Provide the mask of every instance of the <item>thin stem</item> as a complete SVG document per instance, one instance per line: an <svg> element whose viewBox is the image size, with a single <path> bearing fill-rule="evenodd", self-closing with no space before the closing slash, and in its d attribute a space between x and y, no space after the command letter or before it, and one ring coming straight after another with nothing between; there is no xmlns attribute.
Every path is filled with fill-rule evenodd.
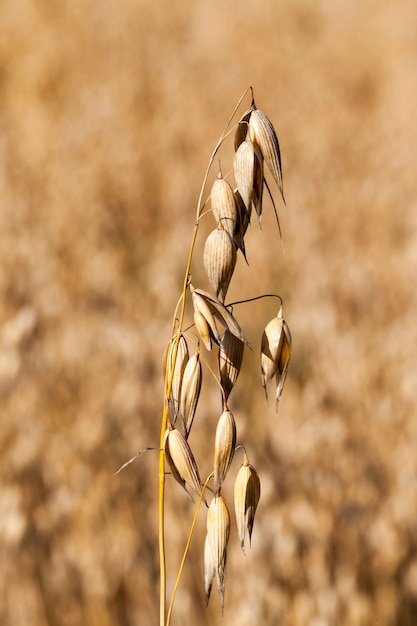
<svg viewBox="0 0 417 626"><path fill-rule="evenodd" d="M210 479L215 475L213 471L208 477L202 488L198 503L196 509L191 526L187 541L181 562L172 594L171 599L168 610L166 626L169 626L171 616L175 597L177 591L184 567L185 562L189 549L191 542L197 519L208 483Z"/></svg>
<svg viewBox="0 0 417 626"><path fill-rule="evenodd" d="M283 301L281 296L277 294L262 294L262 295L251 298L246 299L233 302L226 305L225 304L226 308L241 304L243 304L254 301L264 298L271 297L278 298L280 301L282 306L283 302Z"/></svg>

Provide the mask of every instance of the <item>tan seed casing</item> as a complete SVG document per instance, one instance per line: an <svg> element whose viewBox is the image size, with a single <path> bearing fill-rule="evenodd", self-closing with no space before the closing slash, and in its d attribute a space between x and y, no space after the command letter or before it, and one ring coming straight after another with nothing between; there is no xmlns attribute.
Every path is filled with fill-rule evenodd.
<svg viewBox="0 0 417 626"><path fill-rule="evenodd" d="M225 229L221 227L211 232L208 237L205 243L203 260L205 269L216 297L220 297L221 301L224 302L229 285L235 268L237 255L235 245L230 235Z"/></svg>
<svg viewBox="0 0 417 626"><path fill-rule="evenodd" d="M184 489L192 500L194 500L188 489L190 486L200 497L202 486L196 462L190 447L186 439L178 429L166 430L164 447L165 455L174 477Z"/></svg>
<svg viewBox="0 0 417 626"><path fill-rule="evenodd" d="M251 542L251 538L253 527L255 514L260 498L260 481L257 473L253 466L249 464L246 452L243 463L238 472L235 483L234 494L234 501L237 526L242 550L245 554L245 538L247 533L249 536L249 542Z"/></svg>
<svg viewBox="0 0 417 626"><path fill-rule="evenodd" d="M199 352L197 352L189 358L184 372L181 390L179 409L179 413L182 419L184 426L186 439L188 437L194 418L200 394L202 382L202 367Z"/></svg>
<svg viewBox="0 0 417 626"><path fill-rule="evenodd" d="M237 221L235 230L234 235L234 242L237 248L240 249L247 263L245 246L244 239L247 229L250 223L251 213L252 207L252 203L250 203L250 210L247 209L239 192L236 188L234 192L237 210Z"/></svg>
<svg viewBox="0 0 417 626"><path fill-rule="evenodd" d="M222 610L223 613L224 601L225 575L225 571L227 556L227 548L230 532L230 516L227 505L223 497L219 495L215 495L209 506L207 517L207 536L208 542L211 552L211 557L215 572Z"/></svg>
<svg viewBox="0 0 417 626"><path fill-rule="evenodd" d="M234 416L229 410L225 409L219 419L216 430L214 456L214 490L215 494L219 493L223 482L226 476L232 462L236 445L236 426Z"/></svg>
<svg viewBox="0 0 417 626"><path fill-rule="evenodd" d="M249 121L249 127L251 140L259 147L260 151L263 156L268 167L271 172L285 202L283 187L282 170L280 150L277 134L269 118L259 109L254 109L251 114Z"/></svg>
<svg viewBox="0 0 417 626"><path fill-rule="evenodd" d="M258 216L258 220L260 223L262 212L263 182L264 181L263 168L263 157L256 145L249 139L241 143L234 156L233 169L237 187L248 212L251 210L251 206L253 205Z"/></svg>
<svg viewBox="0 0 417 626"><path fill-rule="evenodd" d="M220 344L218 356L220 380L224 395L224 399L226 402L228 398L240 372L244 350L244 343L236 337L227 329L226 330Z"/></svg>
<svg viewBox="0 0 417 626"><path fill-rule="evenodd" d="M278 371L278 365L283 343L283 329L282 306L277 316L268 323L264 330L261 341L261 364L262 382L267 398L267 387L268 383Z"/></svg>
<svg viewBox="0 0 417 626"><path fill-rule="evenodd" d="M212 186L210 196L213 213L216 223L220 222L223 227L229 234L232 239L236 227L237 217L237 212L233 190L229 183L222 177L220 172Z"/></svg>

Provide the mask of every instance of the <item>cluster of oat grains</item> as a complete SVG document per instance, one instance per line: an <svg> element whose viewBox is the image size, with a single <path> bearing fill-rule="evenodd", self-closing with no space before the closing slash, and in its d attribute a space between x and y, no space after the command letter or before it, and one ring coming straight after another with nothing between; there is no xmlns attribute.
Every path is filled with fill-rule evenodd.
<svg viewBox="0 0 417 626"><path fill-rule="evenodd" d="M254 210L261 225L264 187L268 192L278 220L276 209L264 172L265 163L284 199L280 150L277 135L268 117L255 106L252 93L252 103L234 128L235 155L233 165L234 185L224 178L220 168L210 190L210 207L216 225L205 241L203 261L212 292L195 287L192 283L190 271L196 237L200 220L208 211L203 211L202 196L214 158L223 142L230 134L230 120L212 155L203 184L197 209L197 217L187 265L182 295L175 312L171 339L164 358L165 400L161 431L160 476L160 524L161 594L165 595L165 570L163 508L166 462L172 475L192 499L198 498L198 510L203 501L207 506L207 530L204 551L204 583L207 603L215 580L217 585L222 611L224 604L225 572L231 519L228 506L222 494L222 487L230 469L236 449L237 437L236 421L228 406L229 397L240 373L244 350L248 343L230 305L224 304L240 250L246 261L245 238ZM216 426L212 473L205 481L201 479L196 459L188 440L196 413L203 379L204 354L200 350L201 343L207 351L217 350L217 382L220 387L223 409ZM269 381L275 377L277 404L283 388L291 355L291 337L288 326L283 318L281 303L277 316L266 325L261 341L261 379L266 394ZM235 478L234 495L234 508L239 539L244 553L246 539L251 540L255 514L260 496L260 482L256 469L249 463L246 448L239 446L243 451L243 460ZM193 312L193 325L186 328L184 323L185 303L188 293L191 297ZM167 626L172 610L173 596L166 619L165 600L161 597L161 626Z"/></svg>

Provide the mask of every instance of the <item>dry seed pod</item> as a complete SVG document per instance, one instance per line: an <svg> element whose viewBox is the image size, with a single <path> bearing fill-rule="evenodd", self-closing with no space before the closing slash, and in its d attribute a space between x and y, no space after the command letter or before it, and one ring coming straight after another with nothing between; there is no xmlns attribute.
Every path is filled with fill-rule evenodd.
<svg viewBox="0 0 417 626"><path fill-rule="evenodd" d="M197 289L190 285L190 289L192 294L194 307L201 311L208 322L213 331L212 323L214 323L216 334L213 333L217 343L220 344L221 339L218 333L214 318L215 318L226 328L239 339L249 346L249 344L241 328L231 313L218 299L207 292L200 289ZM209 320L210 314L213 319Z"/></svg>
<svg viewBox="0 0 417 626"><path fill-rule="evenodd" d="M236 263L236 248L228 232L222 228L218 228L211 232L206 241L204 251L204 266L208 276L211 285L217 297L224 301Z"/></svg>
<svg viewBox="0 0 417 626"><path fill-rule="evenodd" d="M261 364L262 382L267 398L267 385L268 383L278 371L278 364L283 342L283 327L282 308L281 306L277 316L270 321L265 328L262 336L261 345Z"/></svg>
<svg viewBox="0 0 417 626"><path fill-rule="evenodd" d="M190 289L192 296L192 300L194 308L194 320L197 329L208 350L211 350L211 341L209 342L203 339L206 334L206 330L204 327L203 320L200 318L203 317L209 328L210 337L213 337L216 342L220 343L221 340L213 313L212 307L209 306L206 293L200 290L196 290L191 284Z"/></svg>
<svg viewBox="0 0 417 626"><path fill-rule="evenodd" d="M203 343L208 351L211 351L212 345L212 334L209 326L206 319L198 309L194 309L194 324L198 334Z"/></svg>
<svg viewBox="0 0 417 626"><path fill-rule="evenodd" d="M213 580L215 572L215 568L207 533L206 535L204 547L204 583L205 591L206 607L208 604L211 592Z"/></svg>
<svg viewBox="0 0 417 626"><path fill-rule="evenodd" d="M233 335L227 328L220 344L218 360L219 358L219 365L220 381L224 395L224 400L227 401L227 400L240 372L243 357L244 347L244 343Z"/></svg>
<svg viewBox="0 0 417 626"><path fill-rule="evenodd" d="M214 493L219 493L223 482L228 471L233 458L236 445L236 426L233 414L229 410L225 409L218 421L215 438L214 463Z"/></svg>
<svg viewBox="0 0 417 626"><path fill-rule="evenodd" d="M245 539L247 533L249 536L249 542L251 542L251 538L253 527L255 514L260 497L260 481L257 472L249 462L245 451L243 463L238 472L235 483L234 492L234 501L236 518L239 537L243 552L245 553Z"/></svg>
<svg viewBox="0 0 417 626"><path fill-rule="evenodd" d="M234 174L238 189L248 212L253 204L260 222L262 211L263 183L264 179L263 170L263 157L256 145L249 139L241 143L235 154L233 164Z"/></svg>
<svg viewBox="0 0 417 626"><path fill-rule="evenodd" d="M236 227L237 217L237 210L233 190L229 183L223 178L220 171L212 186L210 196L213 213L215 219L218 224L220 222L223 227L229 234L232 239Z"/></svg>
<svg viewBox="0 0 417 626"><path fill-rule="evenodd" d="M192 500L194 501L187 487L191 487L200 497L202 486L196 462L190 447L186 439L178 429L174 428L166 431L165 435L164 446L165 455L174 477L184 489Z"/></svg>
<svg viewBox="0 0 417 626"><path fill-rule="evenodd" d="M244 239L247 229L250 223L252 203L250 203L250 210L247 209L239 192L236 188L234 192L237 210L237 221L235 230L234 235L234 242L237 248L241 250L246 262L247 262L245 246Z"/></svg>
<svg viewBox="0 0 417 626"><path fill-rule="evenodd" d="M218 587L220 598L221 607L223 613L224 601L225 571L227 556L227 548L230 532L230 515L225 501L221 495L215 495L210 504L207 517L207 538L210 550Z"/></svg>
<svg viewBox="0 0 417 626"><path fill-rule="evenodd" d="M180 334L178 341L178 345L175 363L174 364L174 359L176 340L176 336L173 337L169 343L167 348L164 360L164 369L167 380L172 376L172 381L170 399L170 408L172 409L171 420L172 424L174 424L176 420L178 412L178 408L184 371L189 358L188 346L183 334Z"/></svg>
<svg viewBox="0 0 417 626"><path fill-rule="evenodd" d="M239 122L236 129L234 141L234 148L236 152L241 144L246 139L248 131L249 121L251 114L254 109L254 105L252 104L251 108L244 113Z"/></svg>
<svg viewBox="0 0 417 626"><path fill-rule="evenodd" d="M276 408L278 407L278 403L284 386L288 371L288 369L291 357L292 343L291 333L287 324L284 319L283 324L283 342L278 365L278 369L276 373Z"/></svg>
<svg viewBox="0 0 417 626"><path fill-rule="evenodd" d="M196 352L189 360L184 371L183 380L181 391L179 409L179 413L184 424L185 434L186 438L188 437L194 418L202 384L202 367L199 352Z"/></svg>
<svg viewBox="0 0 417 626"><path fill-rule="evenodd" d="M250 115L249 124L249 128L251 140L258 146L271 172L285 202L283 190L282 170L280 150L277 134L269 118L261 111L255 108Z"/></svg>
<svg viewBox="0 0 417 626"><path fill-rule="evenodd" d="M261 365L262 381L266 396L267 398L267 386L272 377L275 376L276 382L276 406L278 404L286 378L291 355L291 347L292 343L290 330L282 315L282 306L281 306L276 317L271 320L267 325L262 336L261 347Z"/></svg>

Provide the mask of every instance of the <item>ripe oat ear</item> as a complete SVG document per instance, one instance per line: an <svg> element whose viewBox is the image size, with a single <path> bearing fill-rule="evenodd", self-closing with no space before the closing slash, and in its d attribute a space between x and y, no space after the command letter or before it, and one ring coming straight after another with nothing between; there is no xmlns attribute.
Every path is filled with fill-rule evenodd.
<svg viewBox="0 0 417 626"><path fill-rule="evenodd" d="M275 203L265 177L265 162L283 195L281 159L278 139L269 119L255 105L251 86L242 96L211 155L198 198L194 226L181 293L174 311L171 334L164 356L164 404L160 432L159 461L159 544L161 583L160 588L160 626L169 626L176 592L181 577L199 512L203 502L208 505L203 563L205 603L208 604L215 579L223 613L230 526L230 515L225 495L233 469L239 420L249 416L233 414L228 407L229 397L237 385L248 340L238 320L239 306L277 294L264 294L227 304L225 300L235 271L240 249L247 264L245 243L252 214L256 213L259 225L262 221L264 184L269 192L277 218ZM167 577L165 555L165 476L168 469L196 506L188 537L168 608L166 601ZM261 368L262 384L266 394L273 378L276 384L275 398L278 403L286 379L291 353L291 334L282 314L282 302L276 317L267 324L261 339ZM212 471L202 482L195 454L194 424L199 417L204 368L204 385L209 380L221 393L222 410L213 435ZM244 553L251 540L255 516L260 496L260 481L257 472L249 462L245 450L243 463L236 473L234 484L234 503L239 542ZM208 290L195 287L191 280L191 269L199 227L202 219L215 219L212 229L205 242L202 263L207 274ZM223 177L220 167L208 194L211 169L223 143L234 136L234 151L233 170ZM211 437L210 425L214 431L214 422L210 419L211 403L205 402L204 436ZM243 99L250 91L252 95L251 105L233 126L234 121ZM208 490L213 494L209 506L205 498ZM186 322L186 316L191 313L193 322ZM195 350L191 357L189 349L193 343Z"/></svg>

